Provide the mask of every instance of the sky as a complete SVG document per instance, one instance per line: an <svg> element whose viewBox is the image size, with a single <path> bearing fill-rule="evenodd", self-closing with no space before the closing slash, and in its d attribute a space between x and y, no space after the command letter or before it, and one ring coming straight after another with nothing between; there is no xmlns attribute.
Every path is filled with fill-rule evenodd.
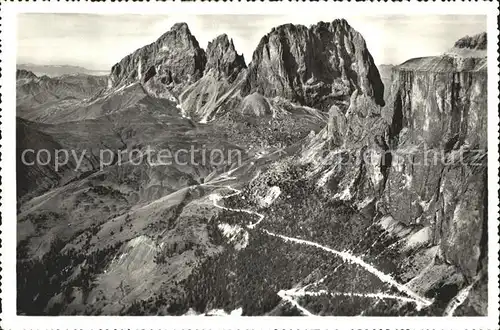
<svg viewBox="0 0 500 330"><path fill-rule="evenodd" d="M308 26L321 21L328 22L338 18L345 18L349 24L363 35L376 64L398 64L415 57L438 55L450 49L456 40L466 35L472 35L486 31L486 16L459 15L369 16L338 17L329 13L319 13L312 15L283 16L275 15L200 15L196 16L138 15L45 14L18 14L17 35L17 62L24 63L58 65L77 65L93 70L110 70L111 66L130 53L139 48L154 41L178 22L187 22L191 32L204 49L215 36L225 33L233 40L237 51L244 54L247 65L250 61L254 50L262 37L274 27L285 23L302 24Z"/></svg>

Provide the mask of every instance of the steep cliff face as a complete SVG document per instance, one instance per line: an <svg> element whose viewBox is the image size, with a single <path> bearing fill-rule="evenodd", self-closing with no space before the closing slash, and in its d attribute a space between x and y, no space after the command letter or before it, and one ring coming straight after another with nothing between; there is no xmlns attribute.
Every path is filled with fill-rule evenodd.
<svg viewBox="0 0 500 330"><path fill-rule="evenodd" d="M384 85L384 101L387 102L389 97L392 83L392 70L394 66L395 65L389 64L382 64L377 66L381 77L381 79Z"/></svg>
<svg viewBox="0 0 500 330"><path fill-rule="evenodd" d="M392 260L397 266L397 274L408 281L407 286L422 294L436 293L444 307L450 300L439 291L444 282L449 286L451 297L461 288L471 285L471 297L484 303L465 303L462 308L469 309L468 313L485 314L485 277L487 258L487 92L486 57L443 56L412 59L393 69L393 80L390 99L386 107L381 108L370 98L356 92L351 96L348 111L344 113L336 106L331 106L327 127L303 147L302 160L311 166L310 176L319 175L317 185L326 190L334 202L347 202L364 214L368 214L391 237L397 237L400 241L399 246L389 245L384 249L400 251ZM432 313L447 313L439 308Z"/></svg>
<svg viewBox="0 0 500 330"><path fill-rule="evenodd" d="M361 35L351 27L345 20L341 19L328 23L321 22L308 28L301 25L286 24L273 29L270 33L263 37L253 55L243 92L244 96L256 92L269 97L280 96L302 104L327 110L333 104L346 105L352 92L357 89L362 93L374 98L379 105L384 105L383 94L384 88L378 71Z"/></svg>
<svg viewBox="0 0 500 330"><path fill-rule="evenodd" d="M186 23L177 23L167 32L154 42L137 50L123 59L112 67L108 83L110 88L124 86L137 81L142 82L145 88L154 96L167 97L176 97L183 88L199 79L203 74L206 63L206 58L204 50L200 47L196 39L191 33Z"/></svg>
<svg viewBox="0 0 500 330"><path fill-rule="evenodd" d="M395 129L405 129L408 133L405 137L415 143L423 143L432 148L436 147L443 148L447 150L464 145L471 147L486 147L487 112L486 91L487 79L485 58L470 58L464 59L444 56L440 57L415 59L404 63L393 70L392 103L395 112L400 113L399 117L401 121Z"/></svg>
<svg viewBox="0 0 500 330"><path fill-rule="evenodd" d="M374 98L378 105L384 105L384 88L378 71L361 35L349 26L345 20L336 20L330 23L321 22L308 28L304 26L288 24L273 29L268 35L264 36L254 53L251 66L247 69L243 56L238 54L232 41L225 33L208 44L206 52L201 49L185 23L179 23L155 42L142 48L127 56L112 68L109 80L109 88L122 87L140 81L149 95L178 101L183 114L203 123L208 121L230 109L238 109L243 98L256 93L268 98L281 97L293 102L327 111L333 103L339 106L345 111L349 103L349 97L356 89L361 94Z"/></svg>
<svg viewBox="0 0 500 330"><path fill-rule="evenodd" d="M415 225L429 228L428 242L439 245L443 260L456 266L469 281L473 280L480 270L485 247L487 198L487 156L487 78L485 57L464 57L445 55L436 57L422 58L410 60L393 69L393 81L390 105L394 116L390 131L391 145L393 149L391 166L382 200L386 212L396 219L408 225Z"/></svg>

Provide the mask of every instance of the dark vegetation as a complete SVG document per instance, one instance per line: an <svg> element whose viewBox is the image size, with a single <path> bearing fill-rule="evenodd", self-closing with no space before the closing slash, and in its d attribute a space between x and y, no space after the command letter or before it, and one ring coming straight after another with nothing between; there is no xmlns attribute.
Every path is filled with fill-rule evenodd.
<svg viewBox="0 0 500 330"><path fill-rule="evenodd" d="M63 241L57 239L52 242L49 252L42 256L44 257L22 260L17 260L17 308L18 314L33 315L59 315L64 307L63 303L57 303L47 312L46 307L50 299L59 293L64 294L65 304L71 297L72 287L79 287L83 292L85 297L90 291L94 285L94 278L103 271L122 244L116 243L105 248L87 253L71 249L61 252L66 245ZM71 276L78 265L80 269L76 276Z"/></svg>
<svg viewBox="0 0 500 330"><path fill-rule="evenodd" d="M289 289L316 270L332 263L335 258L321 251L312 251L306 247L296 245L284 244L280 239L271 237L257 230L251 232L249 245L244 249L237 252L228 246L223 253L207 260L200 268L196 269L193 273L183 284L187 291L186 304L199 312L205 312L211 309L222 308L228 312L242 306L244 315L262 315L271 311L281 300L277 294L282 289Z"/></svg>

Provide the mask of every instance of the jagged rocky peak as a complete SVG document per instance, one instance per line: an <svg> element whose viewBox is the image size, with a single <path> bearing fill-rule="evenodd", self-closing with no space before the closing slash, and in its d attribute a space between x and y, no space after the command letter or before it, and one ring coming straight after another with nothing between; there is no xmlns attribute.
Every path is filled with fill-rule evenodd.
<svg viewBox="0 0 500 330"><path fill-rule="evenodd" d="M465 48L472 49L483 50L487 49L487 34L488 33L484 32L471 36L466 36L462 38L455 42L454 47L459 48Z"/></svg>
<svg viewBox="0 0 500 330"><path fill-rule="evenodd" d="M34 73L28 70L22 69L17 69L16 72L16 79L34 79L38 78Z"/></svg>
<svg viewBox="0 0 500 330"><path fill-rule="evenodd" d="M272 29L270 33L264 36L255 50L243 90L244 96L256 92L269 97L280 96L301 104L328 110L333 103L344 107L348 107L350 95L357 89L362 93L374 98L379 105L384 105L383 95L384 89L378 70L361 34L352 28L343 18L329 23L321 22L308 28L302 25L285 24Z"/></svg>
<svg viewBox="0 0 500 330"><path fill-rule="evenodd" d="M142 82L149 91L158 96L167 90L175 94L184 87L189 84L198 80L203 74L206 63L206 58L204 50L200 47L198 41L191 33L186 23L175 23L169 31L164 34L154 42L139 49L123 58L120 62L116 64L112 67L108 85L110 87L116 87L135 82Z"/></svg>
<svg viewBox="0 0 500 330"><path fill-rule="evenodd" d="M226 33L218 36L208 44L206 52L207 62L205 72L213 71L216 74L233 80L241 71L247 67L243 55L239 55L236 50L232 39L229 39Z"/></svg>

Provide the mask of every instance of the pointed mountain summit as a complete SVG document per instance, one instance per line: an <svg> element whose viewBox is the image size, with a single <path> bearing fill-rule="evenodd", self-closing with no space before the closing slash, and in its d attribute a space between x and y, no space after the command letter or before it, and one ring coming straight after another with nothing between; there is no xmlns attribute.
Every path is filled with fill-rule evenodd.
<svg viewBox="0 0 500 330"><path fill-rule="evenodd" d="M203 77L186 88L179 98L180 103L183 110L188 116L200 122L205 123L214 118L217 114L221 114L225 112L227 108L234 109L239 103L239 92L241 88L241 83L245 75L246 66L243 55L239 55L236 50L233 41L225 33L217 37L208 43L206 54L207 61Z"/></svg>
<svg viewBox="0 0 500 330"><path fill-rule="evenodd" d="M236 51L233 41L229 39L225 33L217 37L208 44L206 52L207 60L205 71L206 73L213 69L218 75L228 78L232 82L240 72L247 67L243 55L239 55Z"/></svg>
<svg viewBox="0 0 500 330"><path fill-rule="evenodd" d="M333 104L341 104L348 105L350 95L357 89L363 94L374 98L377 104L383 105L384 88L378 70L361 34L352 28L345 20L341 19L328 23L321 22L308 28L302 25L285 24L273 29L262 38L253 55L243 94L247 95L256 92L268 97L280 96L301 104L326 110Z"/></svg>
<svg viewBox="0 0 500 330"><path fill-rule="evenodd" d="M146 90L156 96L170 96L164 93L168 92L175 96L186 86L198 80L203 74L206 63L206 58L204 50L200 47L198 41L191 33L186 23L175 23L171 29L154 42L139 49L123 58L121 61L113 66L109 78L108 85L110 88L123 86L139 81L145 85Z"/></svg>

